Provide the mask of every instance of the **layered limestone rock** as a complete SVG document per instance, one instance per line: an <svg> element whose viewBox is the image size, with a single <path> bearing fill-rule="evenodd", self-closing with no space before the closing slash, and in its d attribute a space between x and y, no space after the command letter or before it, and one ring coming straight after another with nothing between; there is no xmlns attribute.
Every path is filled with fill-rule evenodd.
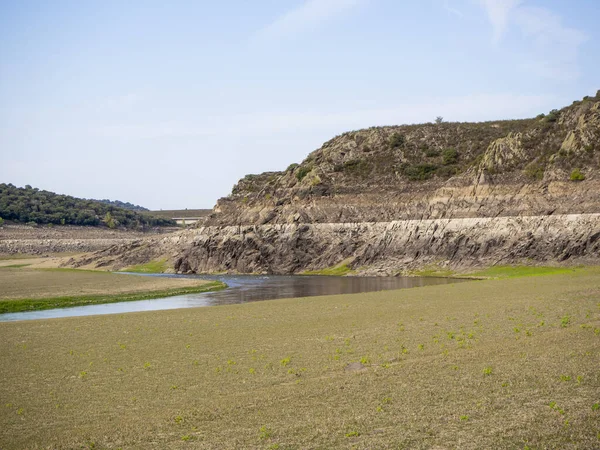
<svg viewBox="0 0 600 450"><path fill-rule="evenodd" d="M171 258L174 270L180 273L205 273L224 272L289 274L335 266L343 262L361 274L393 274L433 264L456 268L515 263L552 263L556 262L583 263L597 260L600 255L600 214L579 214L575 215L412 220L372 223L296 224L211 227L183 231L169 237L115 246L97 253L88 259L79 261L78 266L92 264L96 267L111 267L118 269L141 262L164 257Z"/></svg>

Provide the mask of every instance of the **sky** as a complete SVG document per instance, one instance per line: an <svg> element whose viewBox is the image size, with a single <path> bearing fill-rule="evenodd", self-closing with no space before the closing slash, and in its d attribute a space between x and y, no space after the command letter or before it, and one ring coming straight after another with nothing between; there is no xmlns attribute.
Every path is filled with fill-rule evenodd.
<svg viewBox="0 0 600 450"><path fill-rule="evenodd" d="M600 0L221 0L130 0L14 1L0 0L0 182L27 185L77 197L119 199L155 209L212 208L218 198L228 195L236 182L246 174L285 169L342 132L378 125L431 122L439 115L450 121L478 121L530 117L568 104L600 89Z"/></svg>

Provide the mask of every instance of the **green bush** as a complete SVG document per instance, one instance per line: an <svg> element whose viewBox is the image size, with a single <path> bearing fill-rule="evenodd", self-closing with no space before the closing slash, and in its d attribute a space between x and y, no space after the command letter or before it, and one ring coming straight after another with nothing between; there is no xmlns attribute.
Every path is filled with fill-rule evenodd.
<svg viewBox="0 0 600 450"><path fill-rule="evenodd" d="M570 180L573 181L581 181L585 180L585 175L581 172L579 168L577 168L573 170L570 175Z"/></svg>
<svg viewBox="0 0 600 450"><path fill-rule="evenodd" d="M0 217L0 227L4 224L4 220Z"/></svg>
<svg viewBox="0 0 600 450"><path fill-rule="evenodd" d="M391 147L394 148L399 148L404 146L405 142L405 136L399 133L395 133L390 136L389 142Z"/></svg>
<svg viewBox="0 0 600 450"><path fill-rule="evenodd" d="M305 166L299 168L296 173L296 177L298 181L302 181L306 176L312 169L313 168L309 166Z"/></svg>
<svg viewBox="0 0 600 450"><path fill-rule="evenodd" d="M458 153L456 149L450 148L443 151L443 164L445 165L449 165L457 163L458 159Z"/></svg>
<svg viewBox="0 0 600 450"><path fill-rule="evenodd" d="M555 109L551 111L550 112L546 117L545 120L549 123L553 123L557 121L560 115L560 112L557 110Z"/></svg>
<svg viewBox="0 0 600 450"><path fill-rule="evenodd" d="M410 180L415 181L419 181L426 180L432 177L438 169L438 166L431 164L419 164L412 166L408 166L404 168L404 173L406 177Z"/></svg>
<svg viewBox="0 0 600 450"><path fill-rule="evenodd" d="M292 172L300 165L296 163L292 163L287 167L286 172Z"/></svg>

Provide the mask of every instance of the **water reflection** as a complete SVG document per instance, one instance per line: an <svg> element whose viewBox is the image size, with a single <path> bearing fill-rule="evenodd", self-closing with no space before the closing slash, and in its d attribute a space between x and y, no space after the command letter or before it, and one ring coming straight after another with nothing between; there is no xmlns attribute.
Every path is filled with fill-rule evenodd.
<svg viewBox="0 0 600 450"><path fill-rule="evenodd" d="M315 276L261 276L239 275L205 276L201 275L140 275L145 276L196 278L224 281L230 288L221 291L193 294L148 300L94 305L29 312L1 314L0 321L30 320L52 318L124 313L129 312L160 310L244 303L264 300L367 292L453 283L461 280L441 278L409 277L337 277Z"/></svg>

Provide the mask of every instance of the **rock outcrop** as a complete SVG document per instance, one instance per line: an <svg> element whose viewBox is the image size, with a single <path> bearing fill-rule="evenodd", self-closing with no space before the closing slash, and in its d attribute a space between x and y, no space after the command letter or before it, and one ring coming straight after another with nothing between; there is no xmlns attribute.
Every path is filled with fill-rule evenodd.
<svg viewBox="0 0 600 450"><path fill-rule="evenodd" d="M568 215L484 218L406 220L374 223L288 224L212 227L185 230L164 238L157 237L128 244L116 245L77 262L79 266L90 264L118 269L153 259L172 257L174 271L182 273L200 273L223 272L289 274L335 266L344 261L360 274L395 274L432 264L445 267L460 268L515 263L587 263L597 261L600 256L600 214L576 214Z"/></svg>

